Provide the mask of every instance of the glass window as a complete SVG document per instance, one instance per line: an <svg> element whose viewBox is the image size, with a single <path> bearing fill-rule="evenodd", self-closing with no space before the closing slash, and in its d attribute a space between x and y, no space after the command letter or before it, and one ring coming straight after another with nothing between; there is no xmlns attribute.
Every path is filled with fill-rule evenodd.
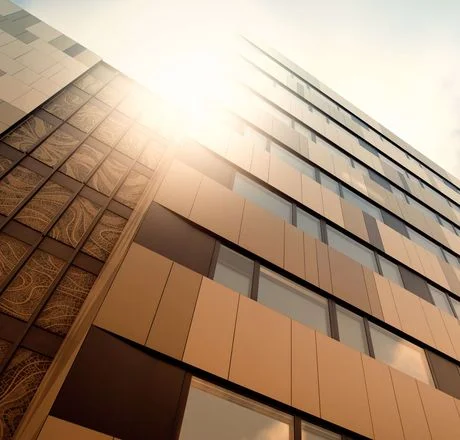
<svg viewBox="0 0 460 440"><path fill-rule="evenodd" d="M297 208L297 227L301 229L308 234L320 240L321 238L320 220L312 215L306 212L299 208Z"/></svg>
<svg viewBox="0 0 460 440"><path fill-rule="evenodd" d="M405 193L397 188L398 187L392 186L391 185L391 190L394 196L398 198L403 201L407 202L407 197Z"/></svg>
<svg viewBox="0 0 460 440"><path fill-rule="evenodd" d="M372 170L370 169L368 170L369 176L374 182L378 184L385 189L389 191L391 191L391 187L388 181L381 176Z"/></svg>
<svg viewBox="0 0 460 440"><path fill-rule="evenodd" d="M454 309L458 319L459 316L460 318L460 301L459 301L451 296L450 299L450 300L452 304Z"/></svg>
<svg viewBox="0 0 460 440"><path fill-rule="evenodd" d="M440 247L438 246L433 242L427 238L423 236L414 230L410 228L407 228L409 233L410 239L416 243L423 247L428 251L439 257L442 260L444 260L444 256Z"/></svg>
<svg viewBox="0 0 460 440"><path fill-rule="evenodd" d="M363 353L368 354L368 347L365 332L363 318L338 305L336 306L340 341L349 346Z"/></svg>
<svg viewBox="0 0 460 440"><path fill-rule="evenodd" d="M361 146L369 152L374 155L378 157L379 157L379 153L377 149L367 142L365 140L358 138L358 141Z"/></svg>
<svg viewBox="0 0 460 440"><path fill-rule="evenodd" d="M328 303L326 299L315 293L265 268L261 268L258 292L258 301L263 304L289 317L326 334L329 335L329 324Z"/></svg>
<svg viewBox="0 0 460 440"><path fill-rule="evenodd" d="M354 259L354 260L376 272L377 272L376 262L373 251L372 251L354 240L331 227L327 225L327 232L328 244L349 257Z"/></svg>
<svg viewBox="0 0 460 440"><path fill-rule="evenodd" d="M316 142L319 145L326 147L329 152L334 155L337 156L341 157L347 164L351 166L351 161L350 157L324 139L320 137L317 137Z"/></svg>
<svg viewBox="0 0 460 440"><path fill-rule="evenodd" d="M448 251L444 249L442 251L445 257L445 258L450 265L459 266L459 261L457 257Z"/></svg>
<svg viewBox="0 0 460 440"><path fill-rule="evenodd" d="M341 435L332 432L303 421L302 424L302 431L301 440L339 440L342 438Z"/></svg>
<svg viewBox="0 0 460 440"><path fill-rule="evenodd" d="M427 284L433 299L436 306L442 310L452 315L453 315L453 312L446 294L440 290L431 285Z"/></svg>
<svg viewBox="0 0 460 440"><path fill-rule="evenodd" d="M193 377L188 396L179 438L181 440L234 440L238 439L253 440L269 439L286 440L293 440L293 418L269 407Z"/></svg>
<svg viewBox="0 0 460 440"><path fill-rule="evenodd" d="M238 173L236 173L233 189L238 194L267 210L291 223L292 221L292 205L282 198L267 189Z"/></svg>
<svg viewBox="0 0 460 440"><path fill-rule="evenodd" d="M275 143L273 141L271 144L271 152L280 159L286 163L294 168L301 173L306 175L315 180L315 168L301 159L297 157Z"/></svg>
<svg viewBox="0 0 460 440"><path fill-rule="evenodd" d="M365 175L368 175L369 173L369 172L368 168L355 160L353 160L353 167L358 170Z"/></svg>
<svg viewBox="0 0 460 440"><path fill-rule="evenodd" d="M370 330L375 356L379 360L419 380L426 383L434 385L425 354L423 349L397 336L374 324L370 323Z"/></svg>
<svg viewBox="0 0 460 440"><path fill-rule="evenodd" d="M366 212L373 217L382 221L382 215L380 209L357 194L351 191L346 188L343 188L343 198L349 201L363 211Z"/></svg>
<svg viewBox="0 0 460 440"><path fill-rule="evenodd" d="M249 296L251 288L254 265L253 261L230 249L222 245L220 247L217 261L213 279L229 288L238 292L246 296Z"/></svg>
<svg viewBox="0 0 460 440"><path fill-rule="evenodd" d="M364 122L359 119L354 115L350 113L349 113L352 120L356 123L362 127L367 130L369 130L369 126Z"/></svg>
<svg viewBox="0 0 460 440"><path fill-rule="evenodd" d="M340 196L340 192L339 183L334 179L321 172L320 173L320 181L321 185L327 188L335 193Z"/></svg>
<svg viewBox="0 0 460 440"><path fill-rule="evenodd" d="M383 276L391 280L402 287L404 287L400 271L398 266L385 258L381 256L378 256L379 260L382 271Z"/></svg>
<svg viewBox="0 0 460 440"><path fill-rule="evenodd" d="M447 221L441 217L438 217L438 221L440 225L449 230L450 232L455 233L455 230L453 224Z"/></svg>

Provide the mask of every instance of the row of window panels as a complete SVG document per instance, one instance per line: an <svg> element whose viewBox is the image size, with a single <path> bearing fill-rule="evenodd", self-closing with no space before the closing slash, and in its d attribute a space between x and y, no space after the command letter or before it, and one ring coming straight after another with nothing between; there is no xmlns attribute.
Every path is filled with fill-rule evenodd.
<svg viewBox="0 0 460 440"><path fill-rule="evenodd" d="M301 173L309 177L334 192L338 195L354 204L363 211L376 218L425 248L450 264L459 265L460 263L457 257L450 252L442 248L431 239L421 235L412 228L387 211L382 209L375 204L363 198L355 191L349 189L336 179L320 171L319 168L307 162L299 157L288 151L279 144L270 140L261 133L244 123L243 130L245 136L252 140L255 148L268 152L280 159ZM455 231L456 235L460 235L460 229L456 228L451 231Z"/></svg>
<svg viewBox="0 0 460 440"><path fill-rule="evenodd" d="M439 205L431 195L423 195L426 187L414 186L411 180L407 180L397 169L387 167L388 161L377 162L380 169L380 174L375 172L372 168L376 166L375 163L369 166L364 162L359 162L347 152L343 151L325 139L310 130L308 126L293 119L282 111L275 108L271 102L254 95L253 102L255 106L268 113L286 125L286 128L291 128L300 134L305 136L319 145L327 149L330 154L338 156L351 166L353 166L358 169L365 175L369 175L372 179L386 190L396 195L409 201L423 211L424 214L438 222L439 217L435 209L442 213L446 218L444 222L449 228L453 228L460 212L460 208L456 205L449 202L443 205ZM423 200L426 205L422 205L411 195L415 195ZM366 150L370 149L369 145L362 142L355 144L364 146ZM398 184L403 191L395 186L392 182L398 182ZM368 162L374 162L370 156Z"/></svg>
<svg viewBox="0 0 460 440"><path fill-rule="evenodd" d="M390 332L313 291L302 286L262 266L258 263L226 247L221 244L218 254L213 276L214 280L299 322L336 339L401 371L421 381L433 385L435 376L437 386L443 391L460 399L460 371L457 365L396 335Z"/></svg>
<svg viewBox="0 0 460 440"><path fill-rule="evenodd" d="M250 52L249 58L265 71L270 72L277 80L291 88L303 97L307 97L319 107L328 114L333 114L336 120L337 120L353 132L366 137L366 132L371 134L370 140L373 138L383 141L383 136L373 128L351 113L344 107L338 105L325 94L318 90L298 75L295 75L278 62L272 60L257 48L253 48ZM402 148L390 140L391 148L396 147L399 151L389 150L385 147L385 143L381 144L385 151L390 157L394 157L394 153L398 153L398 157L403 154L401 157L410 161L415 160L419 168L423 171L434 186L439 188L442 193L445 187L460 195L460 190L447 179L431 170L422 162L416 158L411 156ZM412 168L410 162L405 165L417 175L417 170ZM365 128L365 133L359 128ZM343 117L344 113L348 117Z"/></svg>
<svg viewBox="0 0 460 440"><path fill-rule="evenodd" d="M337 250L372 270L379 273L416 294L418 296L434 304L454 316L460 316L460 303L458 299L451 296L428 283L418 275L392 262L372 249L362 244L350 236L344 234L332 226L322 223L320 219L287 201L273 192L241 174L237 173L234 180L233 189L236 193L300 228L311 236L323 241Z"/></svg>

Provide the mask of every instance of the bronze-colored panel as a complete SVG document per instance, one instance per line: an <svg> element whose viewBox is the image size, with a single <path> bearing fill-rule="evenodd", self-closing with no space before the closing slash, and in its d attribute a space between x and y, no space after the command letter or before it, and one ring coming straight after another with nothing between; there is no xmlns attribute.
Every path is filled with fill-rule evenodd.
<svg viewBox="0 0 460 440"><path fill-rule="evenodd" d="M185 217L189 216L202 178L202 174L180 162L174 161L171 166L158 191L155 197L155 201Z"/></svg>
<svg viewBox="0 0 460 440"><path fill-rule="evenodd" d="M399 261L405 263L406 265L410 265L410 260L403 242L402 238L403 236L381 222L377 222L378 227L384 248L385 252Z"/></svg>
<svg viewBox="0 0 460 440"><path fill-rule="evenodd" d="M303 325L296 321L291 321L292 325L292 406L319 417L320 413L318 370L316 351L316 335L315 331Z"/></svg>
<svg viewBox="0 0 460 440"><path fill-rule="evenodd" d="M303 239L304 233L299 229L290 224L285 222L284 224L285 228L284 247L284 263L283 267L290 272L299 277L305 279L305 267L304 246Z"/></svg>
<svg viewBox="0 0 460 440"><path fill-rule="evenodd" d="M324 216L336 224L342 227L345 227L344 222L342 211L341 200L339 196L332 191L325 187L321 186L321 192L323 203L323 210Z"/></svg>
<svg viewBox="0 0 460 440"><path fill-rule="evenodd" d="M332 248L329 248L329 255L332 284L332 290L333 294L351 304L368 313L371 313L371 310L362 266L358 263Z"/></svg>
<svg viewBox="0 0 460 440"><path fill-rule="evenodd" d="M327 420L368 437L373 437L373 431L362 362L360 353L324 335L317 333L317 348L321 417Z"/></svg>
<svg viewBox="0 0 460 440"><path fill-rule="evenodd" d="M442 313L441 316L443 320L451 341L456 354L456 358L460 360L460 327L459 323L457 319L445 313Z"/></svg>
<svg viewBox="0 0 460 440"><path fill-rule="evenodd" d="M75 127L86 133L88 133L97 126L98 123L101 122L109 110L109 107L102 103L94 99L83 105L75 114L71 116L68 122Z"/></svg>
<svg viewBox="0 0 460 440"><path fill-rule="evenodd" d="M183 361L223 378L227 378L229 374L230 363L238 306L240 295L233 291L207 278L203 277L184 354Z"/></svg>
<svg viewBox="0 0 460 440"><path fill-rule="evenodd" d="M240 230L243 214L244 199L229 189L204 176L194 202L190 215L191 220L225 238L235 243L238 242L238 238Z"/></svg>
<svg viewBox="0 0 460 440"><path fill-rule="evenodd" d="M115 111L107 117L96 129L92 134L95 138L108 145L114 147L117 142L120 138L127 130L131 122L131 120L121 113L116 111Z"/></svg>
<svg viewBox="0 0 460 440"><path fill-rule="evenodd" d="M0 235L0 283L2 283L6 278L13 270L16 266L21 260L29 249L29 246L25 243L2 232Z"/></svg>
<svg viewBox="0 0 460 440"><path fill-rule="evenodd" d="M144 344L148 335L151 323L156 311L172 266L171 261L133 242L95 320L95 324L101 327L139 343ZM132 292L127 296L126 292Z"/></svg>
<svg viewBox="0 0 460 440"><path fill-rule="evenodd" d="M391 376L402 425L406 440L431 440L430 432L421 399L418 390L416 380L397 370L390 368Z"/></svg>
<svg viewBox="0 0 460 440"><path fill-rule="evenodd" d="M304 251L305 263L305 279L315 285L319 287L318 261L317 257L317 253L316 240L310 236L304 233L303 236Z"/></svg>
<svg viewBox="0 0 460 440"><path fill-rule="evenodd" d="M273 186L294 199L300 201L302 200L301 193L301 173L275 156L271 155L270 162L269 177L268 182Z"/></svg>
<svg viewBox="0 0 460 440"><path fill-rule="evenodd" d="M268 260L282 267L284 258L284 221L280 218L250 202L246 201L244 207L242 225L239 240L239 244L243 247Z"/></svg>
<svg viewBox="0 0 460 440"><path fill-rule="evenodd" d="M343 199L340 199L343 217L345 228L353 234L359 237L367 242L370 242L363 214L361 210L350 203Z"/></svg>
<svg viewBox="0 0 460 440"><path fill-rule="evenodd" d="M376 284L377 290L379 297L383 315L385 322L401 330L401 323L396 307L390 284L393 284L389 280L376 273L373 273Z"/></svg>
<svg viewBox="0 0 460 440"><path fill-rule="evenodd" d="M65 120L83 104L89 97L86 93L72 86L67 88L44 106L45 110L59 118Z"/></svg>
<svg viewBox="0 0 460 440"><path fill-rule="evenodd" d="M460 418L455 405L454 398L424 383L417 382L418 387L431 434L433 440L458 440L460 437Z"/></svg>
<svg viewBox="0 0 460 440"><path fill-rule="evenodd" d="M362 355L364 371L374 434L374 439L379 440L391 439L394 440L399 439L404 440L404 436L400 417L395 395L393 388L389 367L365 355Z"/></svg>
<svg viewBox="0 0 460 440"><path fill-rule="evenodd" d="M323 203L321 192L321 185L306 175L302 175L302 203L310 208L316 212L322 215L324 214Z"/></svg>
<svg viewBox="0 0 460 440"><path fill-rule="evenodd" d="M149 181L149 178L142 174L133 170L129 172L129 173L122 185L115 196L115 200L117 200L130 208L134 209L137 203L141 197Z"/></svg>
<svg viewBox="0 0 460 440"><path fill-rule="evenodd" d="M449 290L455 293L460 296L460 281L456 274L454 270L448 263L441 261L440 260L441 269L442 269L447 280L450 288Z"/></svg>
<svg viewBox="0 0 460 440"><path fill-rule="evenodd" d="M370 307L372 315L379 319L384 320L382 308L373 272L366 267L362 266L365 281L369 300Z"/></svg>
<svg viewBox="0 0 460 440"><path fill-rule="evenodd" d="M174 263L157 309L146 343L147 346L178 359L182 358L202 278L201 275L176 263Z"/></svg>
<svg viewBox="0 0 460 440"><path fill-rule="evenodd" d="M327 291L328 292L332 293L332 285L330 264L329 253L329 247L323 243L316 239L315 239L318 270L319 287Z"/></svg>
<svg viewBox="0 0 460 440"><path fill-rule="evenodd" d="M88 185L101 193L104 194L109 197L117 185L126 173L128 169L129 163L121 154L114 151L104 161L93 176L89 179Z"/></svg>
<svg viewBox="0 0 460 440"><path fill-rule="evenodd" d="M414 270L419 273L424 274L424 269L421 261L420 260L419 255L415 247L415 243L413 242L409 239L403 236L402 237L403 243L406 249L411 264L408 266L410 267Z"/></svg>
<svg viewBox="0 0 460 440"><path fill-rule="evenodd" d="M52 416L48 416L39 435L38 440L60 440L64 439L69 440L112 440L113 437L66 421Z"/></svg>
<svg viewBox="0 0 460 440"><path fill-rule="evenodd" d="M229 379L241 385L287 404L291 404L291 323L290 319L241 295L238 310L232 356L230 368Z"/></svg>

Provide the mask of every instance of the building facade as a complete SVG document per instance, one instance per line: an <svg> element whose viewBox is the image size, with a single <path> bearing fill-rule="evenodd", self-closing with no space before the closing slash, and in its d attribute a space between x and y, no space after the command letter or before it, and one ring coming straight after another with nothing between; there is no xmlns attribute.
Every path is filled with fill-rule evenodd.
<svg viewBox="0 0 460 440"><path fill-rule="evenodd" d="M181 132L182 113L176 119L165 101L105 63L82 46L5 0L0 0L0 124L0 438L52 440L57 439L303 440L332 439L460 439L460 182L280 54L253 41L240 39L235 64L239 73L232 81L231 92L213 102L206 122L194 130Z"/></svg>

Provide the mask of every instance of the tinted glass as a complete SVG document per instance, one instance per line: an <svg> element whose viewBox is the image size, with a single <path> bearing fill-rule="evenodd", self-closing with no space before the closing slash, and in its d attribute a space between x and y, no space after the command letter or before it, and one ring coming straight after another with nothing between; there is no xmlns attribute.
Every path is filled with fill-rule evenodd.
<svg viewBox="0 0 460 440"><path fill-rule="evenodd" d="M379 153L377 149L367 142L362 139L358 139L359 144L365 149L372 154L378 157L379 157Z"/></svg>
<svg viewBox="0 0 460 440"><path fill-rule="evenodd" d="M446 294L438 289L431 285L428 285L431 294L433 299L436 306L442 310L452 315L453 315L453 312Z"/></svg>
<svg viewBox="0 0 460 440"><path fill-rule="evenodd" d="M337 315L339 331L339 337L340 341L353 348L363 353L368 354L367 340L366 339L363 318L337 305Z"/></svg>
<svg viewBox="0 0 460 440"><path fill-rule="evenodd" d="M302 287L279 275L264 268L261 269L258 292L258 301L263 304L289 317L326 334L329 334L329 325L328 304L326 299L307 289Z"/></svg>
<svg viewBox="0 0 460 440"><path fill-rule="evenodd" d="M382 220L382 215L380 209L363 198L357 194L343 187L343 198L349 201L363 211L366 212L373 217L377 219Z"/></svg>
<svg viewBox="0 0 460 440"><path fill-rule="evenodd" d="M233 190L245 198L289 222L293 221L291 213L292 205L288 202L260 185L237 173L235 177Z"/></svg>
<svg viewBox="0 0 460 440"><path fill-rule="evenodd" d="M335 193L340 196L340 191L338 182L334 179L321 172L320 175L320 181L321 185L327 188Z"/></svg>
<svg viewBox="0 0 460 440"><path fill-rule="evenodd" d="M271 147L271 152L281 160L288 164L297 170L301 173L306 175L315 180L315 168L310 165L301 159L290 153L286 150L278 145L272 142Z"/></svg>
<svg viewBox="0 0 460 440"><path fill-rule="evenodd" d="M391 191L391 187L388 181L386 180L381 176L373 171L374 170L369 169L368 172L370 177L373 181L389 191Z"/></svg>
<svg viewBox="0 0 460 440"><path fill-rule="evenodd" d="M379 360L419 380L426 383L433 385L432 378L424 351L419 347L371 323L370 328L371 335L375 356Z"/></svg>
<svg viewBox="0 0 460 440"><path fill-rule="evenodd" d="M304 211L297 207L297 227L301 229L308 234L318 239L321 239L320 224L319 219Z"/></svg>
<svg viewBox="0 0 460 440"><path fill-rule="evenodd" d="M382 271L383 276L391 280L402 287L404 287L404 286L398 266L385 258L381 256L379 256L379 260Z"/></svg>
<svg viewBox="0 0 460 440"><path fill-rule="evenodd" d="M366 266L377 273L376 263L373 251L365 247L351 238L343 234L330 226L327 226L327 232L328 244L340 252L348 256L361 264Z"/></svg>
<svg viewBox="0 0 460 440"><path fill-rule="evenodd" d="M213 279L218 282L246 296L249 296L252 281L252 277L254 265L253 261L224 246L220 245L218 258Z"/></svg>
<svg viewBox="0 0 460 440"><path fill-rule="evenodd" d="M293 436L292 417L286 415L261 404L205 382L193 378L187 401L179 438L181 440L235 440L239 439L252 440L270 439L285 440L292 440Z"/></svg>

